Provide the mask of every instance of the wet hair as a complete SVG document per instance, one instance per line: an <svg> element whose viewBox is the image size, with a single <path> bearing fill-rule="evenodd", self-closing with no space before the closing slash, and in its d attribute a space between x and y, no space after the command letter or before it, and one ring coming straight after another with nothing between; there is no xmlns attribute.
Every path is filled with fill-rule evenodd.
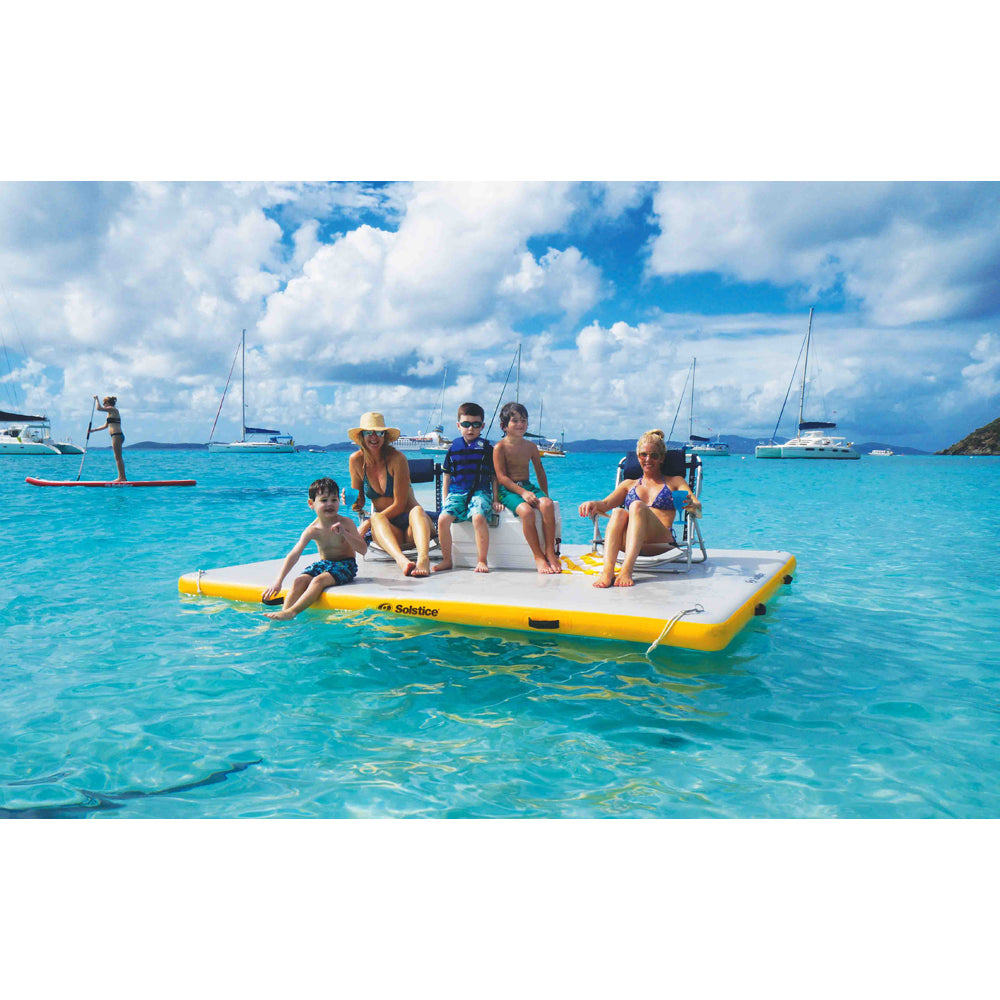
<svg viewBox="0 0 1000 1000"><path fill-rule="evenodd" d="M102 405L116 406L117 401L117 397L110 395L103 398Z"/></svg>
<svg viewBox="0 0 1000 1000"><path fill-rule="evenodd" d="M526 408L518 402L507 402L502 408L500 414L500 428L505 431L512 416L519 415L526 421L528 420L528 413Z"/></svg>
<svg viewBox="0 0 1000 1000"><path fill-rule="evenodd" d="M464 402L459 407L457 413L459 420L463 414L479 420L484 420L485 414L483 409L479 404L472 402Z"/></svg>
<svg viewBox="0 0 1000 1000"><path fill-rule="evenodd" d="M644 444L651 446L659 451L661 459L666 457L666 447L664 433L661 429L653 429L647 431L641 435L636 444L636 454L640 451Z"/></svg>
<svg viewBox="0 0 1000 1000"><path fill-rule="evenodd" d="M336 495L339 499L340 493L340 489L336 481L329 477L323 477L314 481L309 488L309 500L314 500L321 494L327 494Z"/></svg>

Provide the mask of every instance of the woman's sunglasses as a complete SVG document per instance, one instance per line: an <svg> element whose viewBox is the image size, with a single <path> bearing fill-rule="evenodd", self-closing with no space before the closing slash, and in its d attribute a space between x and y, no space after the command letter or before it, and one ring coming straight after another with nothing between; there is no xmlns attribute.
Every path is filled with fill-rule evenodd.
<svg viewBox="0 0 1000 1000"><path fill-rule="evenodd" d="M379 436L384 436L385 431L379 430L362 430L362 436L369 438Z"/></svg>

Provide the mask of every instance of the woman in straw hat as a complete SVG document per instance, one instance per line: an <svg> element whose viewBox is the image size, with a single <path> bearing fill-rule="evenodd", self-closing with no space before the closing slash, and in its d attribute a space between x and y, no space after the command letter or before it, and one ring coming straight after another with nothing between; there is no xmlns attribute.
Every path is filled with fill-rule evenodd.
<svg viewBox="0 0 1000 1000"><path fill-rule="evenodd" d="M350 456L349 465L352 487L360 493L354 509L363 510L365 496L372 501L371 532L375 543L392 556L405 575L428 576L430 571L428 554L431 534L431 520L416 500L411 487L409 467L405 456L390 445L400 436L399 428L385 426L383 414L369 411L361 416L358 426L347 431L349 437L360 450ZM416 563L408 559L402 552L403 545L417 549Z"/></svg>

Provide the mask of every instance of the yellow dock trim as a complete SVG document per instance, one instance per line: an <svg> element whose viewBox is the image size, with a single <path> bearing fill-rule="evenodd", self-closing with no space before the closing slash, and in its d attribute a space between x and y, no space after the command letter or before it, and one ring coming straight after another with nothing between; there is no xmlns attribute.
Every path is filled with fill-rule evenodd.
<svg viewBox="0 0 1000 1000"><path fill-rule="evenodd" d="M324 592L313 607L335 610L373 610L425 621L437 621L470 626L626 641L648 645L658 638L669 616L665 614L662 618L556 606L558 595L553 594L553 606L518 605L444 598L416 592L404 596L387 587L383 593L372 592L373 581L359 581L347 587L331 587ZM704 651L722 650L754 615L755 607L769 600L795 568L795 557L789 556L776 572L761 575L746 600L722 621L699 621L696 613L680 618L662 641L662 645ZM202 595L259 604L263 587L258 583L214 579L206 573L189 573L181 577L178 585L181 593ZM594 574L598 570L588 567L585 557L563 558L566 573ZM673 586L683 586L683 576L677 576Z"/></svg>

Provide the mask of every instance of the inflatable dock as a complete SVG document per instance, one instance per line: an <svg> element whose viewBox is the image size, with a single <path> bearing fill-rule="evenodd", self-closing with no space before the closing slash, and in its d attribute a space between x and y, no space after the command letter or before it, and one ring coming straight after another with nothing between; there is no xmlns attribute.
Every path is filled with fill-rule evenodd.
<svg viewBox="0 0 1000 1000"><path fill-rule="evenodd" d="M443 622L466 626L614 640L703 651L720 651L789 582L796 566L794 557L787 552L707 549L707 558L676 572L677 567L634 571L635 587L599 589L592 587L602 561L587 545L563 545L560 552L562 573L538 575L516 518L505 514L491 533L488 574L474 573L475 549L470 523L453 526L455 569L421 578L404 577L393 561L373 548L359 563L358 577L350 584L328 588L313 608L381 612L414 621ZM179 580L179 592L259 604L262 593L276 578L284 559L278 558L242 565L184 573ZM285 579L286 587L317 555L305 554Z"/></svg>

